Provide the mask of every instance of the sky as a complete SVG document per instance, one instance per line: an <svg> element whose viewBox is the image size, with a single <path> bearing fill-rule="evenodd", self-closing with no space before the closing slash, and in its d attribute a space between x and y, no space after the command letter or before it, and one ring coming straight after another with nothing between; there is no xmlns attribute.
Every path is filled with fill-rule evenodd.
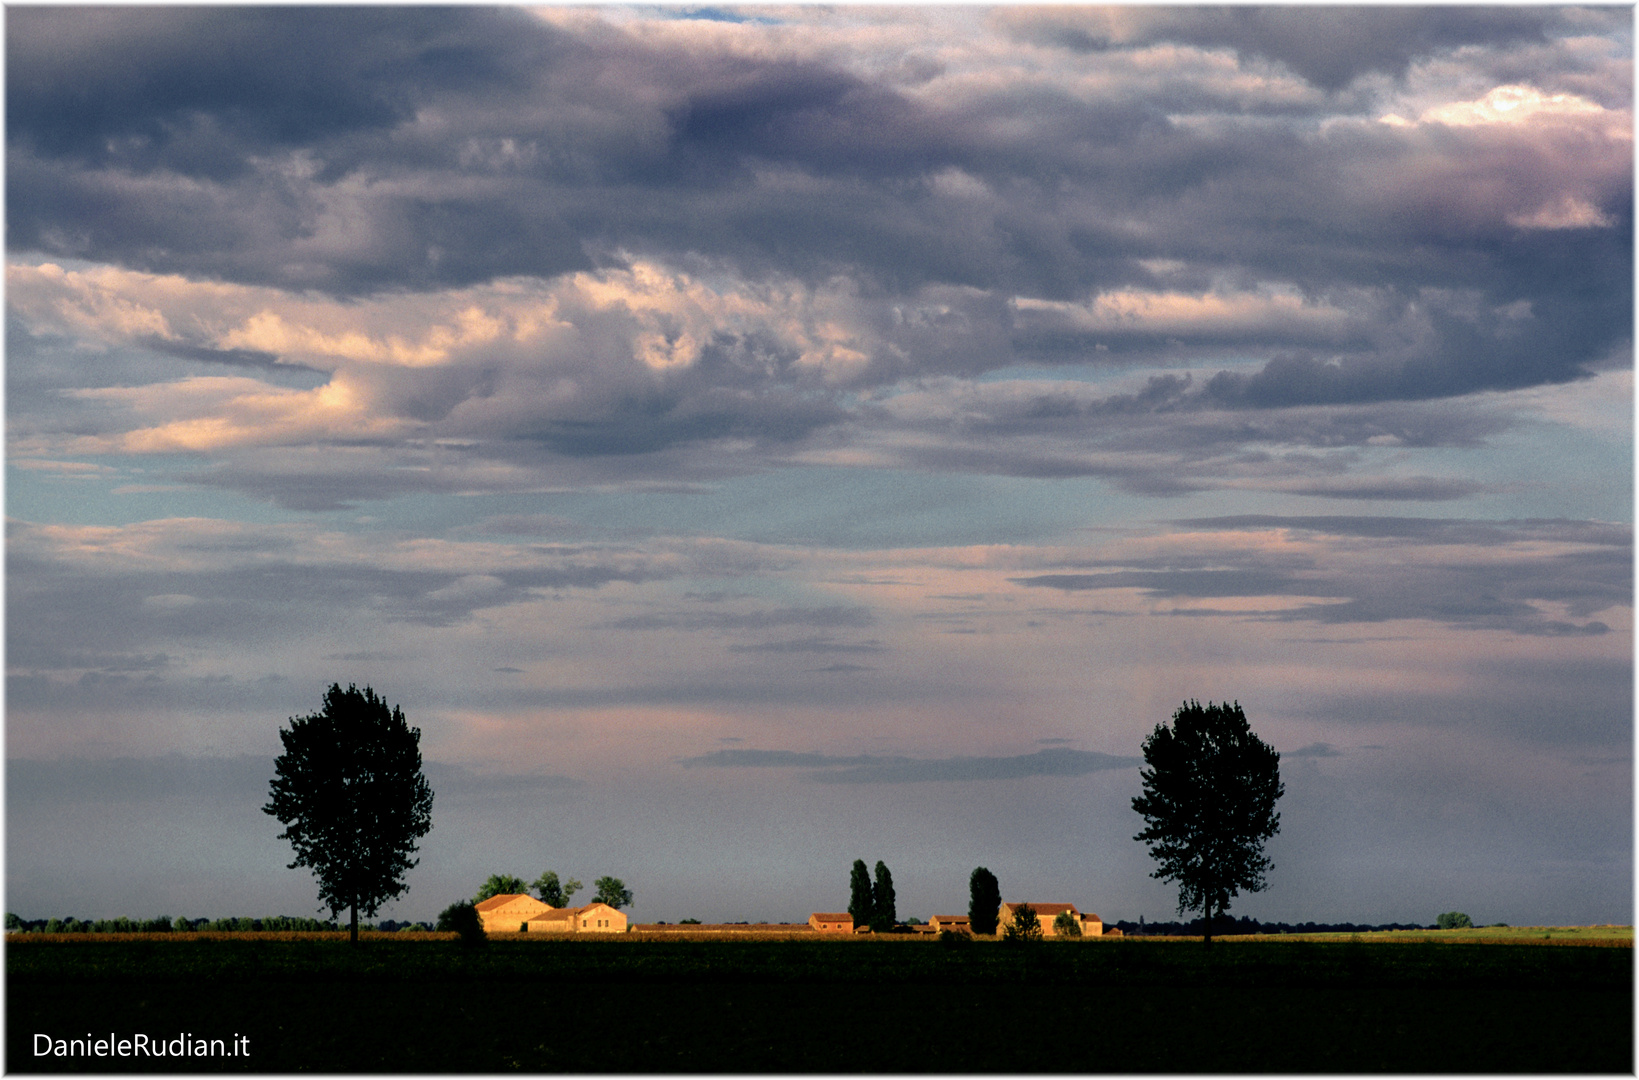
<svg viewBox="0 0 1639 1080"><path fill-rule="evenodd" d="M331 683L370 685L416 725L436 804L407 893L378 917L428 921L496 873L624 880L634 921L794 921L846 907L853 860L891 867L902 917L966 912L970 871L988 866L1008 901L1071 902L1110 921L1175 918L1176 894L1134 838L1142 740L1186 701L1235 701L1279 756L1285 791L1266 891L1236 898L1229 913L1267 920L1431 923L1444 910L1517 925L1633 921L1633 108L1631 7L8 7L6 31L6 908L24 917L313 915L318 892L263 812L282 725L316 710Z"/></svg>

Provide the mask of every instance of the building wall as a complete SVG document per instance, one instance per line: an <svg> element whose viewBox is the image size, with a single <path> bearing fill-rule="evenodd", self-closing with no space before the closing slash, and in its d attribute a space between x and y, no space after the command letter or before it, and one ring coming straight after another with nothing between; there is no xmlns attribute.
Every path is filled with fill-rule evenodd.
<svg viewBox="0 0 1639 1080"><path fill-rule="evenodd" d="M1058 936L1053 925L1058 916L1056 912L1050 915L1036 909L1038 921L1044 937ZM1098 936L1102 934L1102 921L1091 921L1084 915L1073 910L1072 914L1082 919L1083 936ZM998 934L1012 923L1012 914L1005 903L998 914Z"/></svg>
<svg viewBox="0 0 1639 1080"><path fill-rule="evenodd" d="M628 926L628 917L617 909L602 904L594 906L588 911L573 918L577 932L588 933L625 933Z"/></svg>
<svg viewBox="0 0 1639 1080"><path fill-rule="evenodd" d="M492 909L479 912L483 928L486 932L517 932L528 919L551 909L549 905L530 897L521 897Z"/></svg>
<svg viewBox="0 0 1639 1080"><path fill-rule="evenodd" d="M834 933L852 933L854 928L851 918L840 920L821 920L821 912L810 915L809 924L815 931Z"/></svg>

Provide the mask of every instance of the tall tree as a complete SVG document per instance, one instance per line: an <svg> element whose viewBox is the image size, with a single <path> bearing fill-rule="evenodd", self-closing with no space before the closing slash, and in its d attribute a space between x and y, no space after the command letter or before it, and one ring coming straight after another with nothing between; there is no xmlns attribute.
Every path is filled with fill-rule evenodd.
<svg viewBox="0 0 1639 1080"><path fill-rule="evenodd" d="M869 925L872 921L873 907L872 884L866 864L863 860L856 860L852 868L850 882L851 899L848 910L856 927Z"/></svg>
<svg viewBox="0 0 1639 1080"><path fill-rule="evenodd" d="M578 880L571 878L561 883L556 872L546 871L532 884L540 900L552 907L559 908L568 906L568 899L583 886Z"/></svg>
<svg viewBox="0 0 1639 1080"><path fill-rule="evenodd" d="M874 932L891 932L897 923L896 900L891 873L885 863L879 860L875 865L872 892L872 904L871 925Z"/></svg>
<svg viewBox="0 0 1639 1080"><path fill-rule="evenodd" d="M417 841L430 831L433 793L421 770L420 729L409 727L399 706L390 707L367 686L362 692L351 684L345 691L333 683L319 712L292 719L279 733L286 751L276 759L269 803L262 809L286 826L279 838L290 841L296 857L290 868L309 867L318 881L320 898L335 914L350 910L350 941L357 942L359 912L372 917L381 904L408 891L402 877L416 864Z"/></svg>
<svg viewBox="0 0 1639 1080"><path fill-rule="evenodd" d="M970 877L970 899L969 916L971 933L975 934L994 935L997 927L1001 898L998 880L992 872L983 866L975 868Z"/></svg>
<svg viewBox="0 0 1639 1080"><path fill-rule="evenodd" d="M528 888L521 878L513 875L491 874L470 902L475 905L491 897L499 895L526 894Z"/></svg>
<svg viewBox="0 0 1639 1080"><path fill-rule="evenodd" d="M1192 700L1175 711L1171 726L1159 724L1141 746L1146 767L1140 771L1144 792L1131 803L1148 826L1133 839L1145 842L1160 866L1150 876L1179 883L1178 914L1201 909L1206 943L1210 944L1212 915L1223 912L1241 888L1253 893L1266 888L1265 874L1274 867L1263 851L1264 843L1280 829L1275 803L1284 793L1278 769L1279 754L1253 734L1239 703L1202 706Z"/></svg>
<svg viewBox="0 0 1639 1080"><path fill-rule="evenodd" d="M598 878L594 883L595 891L593 902L601 902L617 909L633 903L633 895L620 879L608 876Z"/></svg>

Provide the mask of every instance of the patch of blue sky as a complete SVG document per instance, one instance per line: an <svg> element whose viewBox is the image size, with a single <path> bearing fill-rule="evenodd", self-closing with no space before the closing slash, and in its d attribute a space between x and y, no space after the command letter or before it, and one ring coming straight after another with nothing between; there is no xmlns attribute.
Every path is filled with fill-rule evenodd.
<svg viewBox="0 0 1639 1080"><path fill-rule="evenodd" d="M1462 516L1494 519L1529 518L1563 518L1580 520L1631 521L1634 513L1634 460L1632 439L1594 429L1554 422L1525 422L1491 437L1479 448L1434 448L1417 450L1407 471L1422 475L1455 476L1486 486L1486 490L1460 501L1426 505L1426 516ZM1386 460L1394 452L1386 447L1382 454Z"/></svg>
<svg viewBox="0 0 1639 1080"><path fill-rule="evenodd" d="M193 517L243 521L262 524L296 520L305 516L238 493L187 483L177 476L200 466L197 458L179 456L145 457L138 463L126 457L82 457L66 462L10 459L6 466L6 513L10 518L37 523L82 526L116 526L170 518Z"/></svg>

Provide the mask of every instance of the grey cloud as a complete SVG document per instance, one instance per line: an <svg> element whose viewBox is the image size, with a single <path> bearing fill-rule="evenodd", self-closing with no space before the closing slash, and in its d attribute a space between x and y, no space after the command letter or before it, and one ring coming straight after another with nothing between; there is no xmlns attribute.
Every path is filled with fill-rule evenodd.
<svg viewBox="0 0 1639 1080"><path fill-rule="evenodd" d="M1493 521L1457 518L1416 518L1385 516L1347 516L1231 515L1207 518L1177 519L1169 523L1185 529L1208 531L1286 528L1324 535L1413 540L1426 544L1496 545L1526 540L1584 544L1618 548L1630 548L1634 539L1631 524L1557 519L1537 519Z"/></svg>
<svg viewBox="0 0 1639 1080"><path fill-rule="evenodd" d="M787 751L725 750L682 760L685 767L792 767L814 769L806 778L819 783L864 784L1015 779L1036 776L1083 776L1099 771L1129 768L1141 764L1141 759L1053 747L1027 755L1008 757L961 757L934 759L871 755L839 756Z"/></svg>
<svg viewBox="0 0 1639 1080"><path fill-rule="evenodd" d="M1207 48L1228 46L1247 56L1260 56L1282 63L1310 82L1328 91L1338 91L1369 71L1402 77L1414 59L1438 55L1462 46L1545 42L1549 27L1563 26L1560 15L1550 8L1328 7L1145 7L1123 12L1128 26L1117 29L1103 12L1023 12L1004 21L1020 38L1086 51L1099 51L1172 41Z"/></svg>
<svg viewBox="0 0 1639 1080"><path fill-rule="evenodd" d="M1342 752L1328 742L1315 742L1294 750L1281 752L1283 757L1292 758L1320 758L1341 756Z"/></svg>
<svg viewBox="0 0 1639 1080"><path fill-rule="evenodd" d="M1336 624L1372 623L1404 619L1424 619L1456 628L1505 630L1527 636L1598 636L1610 632L1608 624L1588 617L1609 607L1632 608L1631 530L1598 522L1485 522L1430 519L1298 518L1246 516L1181 523L1221 531L1278 527L1377 539L1387 545L1382 558L1393 566L1389 573L1376 558L1347 569L1340 564L1320 573L1305 558L1270 558L1253 547L1239 557L1216 546L1204 559L1219 566L1191 566L1188 555L1170 555L1163 566L1035 575L1012 579L1016 584L1072 592L1117 588L1136 589L1155 599L1303 596L1325 600L1267 612L1189 609L1180 614ZM1483 548L1550 539L1588 545L1564 551L1524 554L1499 562L1482 557L1417 559L1417 548L1472 544ZM1576 623L1544 614L1537 602L1561 603ZM1237 560L1245 565L1226 568L1221 564Z"/></svg>
<svg viewBox="0 0 1639 1080"><path fill-rule="evenodd" d="M1389 200L1339 177L1416 176L1420 149L1389 130L1312 140L1280 127L1170 124L1164 103L1075 100L1046 90L977 92L947 112L814 57L692 54L610 29L560 30L518 13L485 9L211 11L179 14L161 8L98 19L42 8L11 27L9 214L13 246L175 269L347 293L585 268L590 250L707 254L756 277L774 269L819 281L842 270L893 308L923 286L980 289L988 315L965 330L903 323L869 369L877 380L945 363L977 338L998 344L987 364L1007 363L1005 301L1014 294L1079 300L1104 288L1155 286L1146 258L1178 259L1200 276L1286 279L1317 296L1372 295L1343 337L1326 341L1346 354L1275 357L1258 377L1223 375L1206 388L1220 403L1267 408L1297 402L1419 398L1574 378L1626 336L1628 236L1620 226L1537 238L1407 199ZM1473 10L1172 9L1135 16L1151 37L1234 43L1321 74L1330 62L1302 62L1300 44L1367 67L1428 50L1537 41L1570 25L1542 12ZM1458 157L1441 199L1471 207L1512 158L1542 168L1545 148L1506 140ZM347 211L362 218L360 245L304 248L347 176L397 179ZM1448 310L1433 290L1478 289L1491 309L1548 295L1524 325ZM1630 168L1552 153L1558 169L1606 168L1600 199L1623 221L1631 216ZM632 431L609 440L570 425L537 432L565 452L621 453L643 448ZM1218 347L1255 346L1254 356L1313 342L1290 326L1199 339ZM684 433L738 429L707 402L674 416L665 402L637 405ZM985 182L989 194L942 189L927 178L955 168ZM188 131L202 122L216 127L195 141L235 160L194 165ZM214 178L206 188L167 185L154 159L176 173ZM1146 241L1106 223L1137 215L1155 227ZM295 151L311 154L318 172L265 165ZM422 131L416 110L459 116L464 123ZM1183 332L1172 328L1130 344L1160 350ZM1092 346L1072 337L1054 348L1077 360ZM122 81L118 94L87 91L86 79ZM513 147L505 176L493 173L501 146ZM800 433L811 422L789 416L778 422ZM1346 242L1320 242L1348 221ZM1034 26L1067 17L1023 15ZM769 177L803 178L791 189Z"/></svg>
<svg viewBox="0 0 1639 1080"><path fill-rule="evenodd" d="M1610 20L1523 9L1133 9L1118 42L1098 12L1001 12L1009 32L1078 49L1111 89L1091 102L1048 86L977 80L947 103L791 44L754 53L699 51L591 21L560 26L506 9L39 9L22 10L8 27L8 237L13 250L349 297L656 262L708 280L844 283L844 320L862 359L838 384L824 382L764 328L718 326L693 363L659 374L632 359L633 326L606 312L567 312L585 348L534 355L492 353L416 370L360 369L379 407L415 430L411 439L330 439L304 453L279 446L220 452L183 480L315 513L418 493L525 490L643 480L684 484L880 438L886 456L913 468L1040 478L1098 476L1129 493L1162 498L1231 485L1338 499L1457 500L1483 490L1459 479L1356 476L1339 450L1391 439L1407 447L1479 445L1509 424L1501 410L1464 403L1475 392L1574 381L1625 356L1632 328L1632 149L1581 131L1447 130L1437 139L1366 121L1310 129L1306 109L1374 122L1376 99L1338 94L1268 111L1156 89L1183 76L1137 77L1105 56L1151 40L1233 46L1256 75L1267 56L1330 88L1431 55L1476 54L1594 78L1576 50L1552 45ZM994 371L1019 363L1191 363L1208 377L1157 376L1142 390L1095 400L1063 390L967 402L953 415L911 420L867 393ZM1018 306L1017 298L1085 305L1114 292L1252 296L1271 283L1327 317L1310 320L1276 304L1254 319L1116 320L1101 328ZM12 433L61 437L117 430L106 406L51 393L53 344L39 339L7 364ZM263 353L148 341L181 364L234 365L277 379L310 375ZM1508 222L1570 193L1597 206L1606 227L1531 230ZM1329 451L1326 462L1263 451L1272 444ZM161 382L176 373L144 370L106 385Z"/></svg>
<svg viewBox="0 0 1639 1080"><path fill-rule="evenodd" d="M1304 579L1260 569L1233 570L1114 571L1095 574L1052 574L1010 579L1016 584L1070 591L1122 588L1138 588L1153 597L1172 598L1250 597L1297 594L1327 596L1340 595L1338 585L1322 580Z"/></svg>
<svg viewBox="0 0 1639 1080"><path fill-rule="evenodd" d="M613 620L608 624L611 628L631 630L675 629L741 631L767 629L795 625L831 628L859 628L871 626L876 620L867 608L829 606L809 608L789 607L747 612L703 611L662 612Z"/></svg>
<svg viewBox="0 0 1639 1080"><path fill-rule="evenodd" d="M852 642L840 642L827 637L812 637L751 645L730 645L728 651L736 653L776 653L865 654L886 652L886 648L880 641Z"/></svg>
<svg viewBox="0 0 1639 1080"><path fill-rule="evenodd" d="M1297 494L1339 499L1414 501L1434 502L1459 500L1487 490L1486 485L1477 482L1429 477L1352 477L1332 480L1318 480L1286 485L1283 490Z"/></svg>

